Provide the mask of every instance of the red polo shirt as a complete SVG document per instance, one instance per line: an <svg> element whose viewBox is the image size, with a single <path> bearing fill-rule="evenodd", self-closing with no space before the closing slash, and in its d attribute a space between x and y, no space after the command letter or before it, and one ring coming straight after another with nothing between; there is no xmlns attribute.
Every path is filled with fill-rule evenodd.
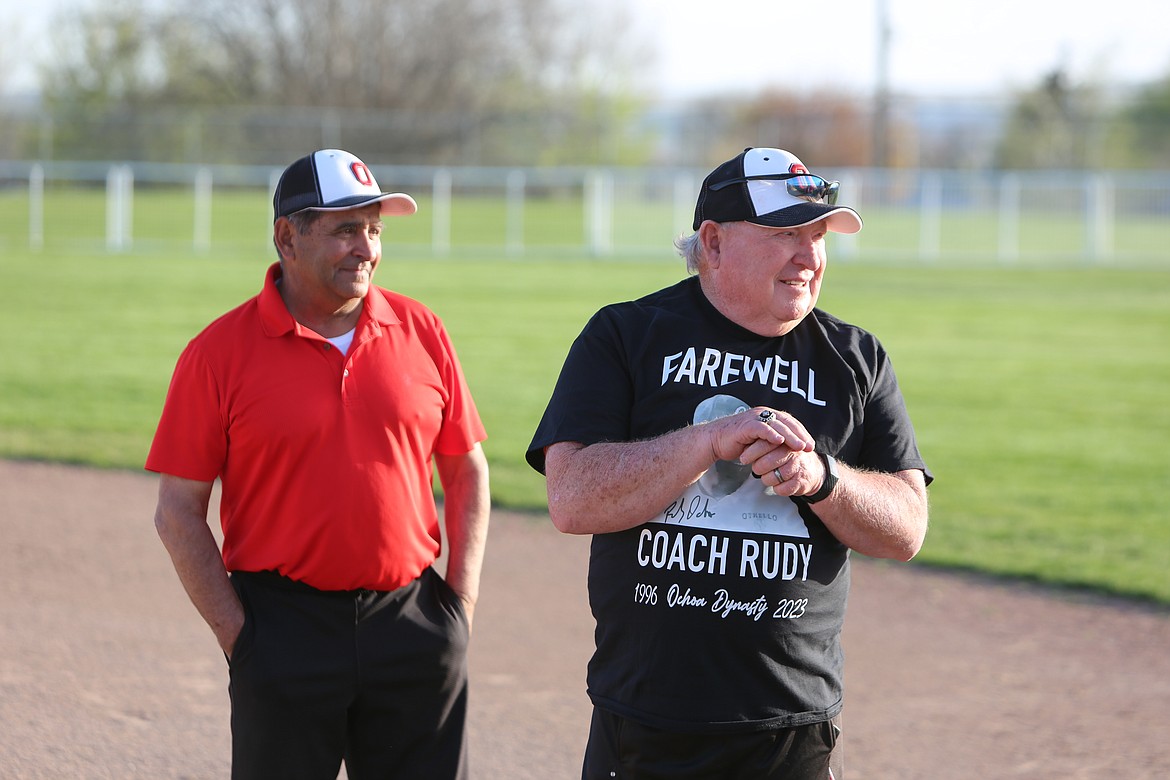
<svg viewBox="0 0 1170 780"><path fill-rule="evenodd" d="M229 571L273 570L321 589L394 589L416 578L439 554L441 539L432 489L432 455L467 453L486 436L453 347L440 320L420 302L371 285L347 356L323 338L298 324L288 312L275 285L280 265L270 267L262 293L213 322L189 343L179 359L146 465L149 470L205 482L220 477L224 562Z"/></svg>

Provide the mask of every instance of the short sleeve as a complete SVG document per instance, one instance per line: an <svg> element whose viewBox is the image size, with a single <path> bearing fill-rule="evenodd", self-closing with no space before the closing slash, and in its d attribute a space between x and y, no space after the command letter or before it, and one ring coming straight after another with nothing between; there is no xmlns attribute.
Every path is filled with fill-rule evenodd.
<svg viewBox="0 0 1170 780"><path fill-rule="evenodd" d="M227 450L227 427L222 415L220 384L198 346L192 342L181 354L172 377L159 423L145 465L147 470L200 481L212 481L221 473Z"/></svg>
<svg viewBox="0 0 1170 780"><path fill-rule="evenodd" d="M563 441L576 441L587 445L605 441L626 441L630 436L629 412L633 405L634 391L623 344L615 326L613 307L608 307L594 315L570 348L550 400L526 454L527 462L538 471L544 474L544 449L552 444Z"/></svg>

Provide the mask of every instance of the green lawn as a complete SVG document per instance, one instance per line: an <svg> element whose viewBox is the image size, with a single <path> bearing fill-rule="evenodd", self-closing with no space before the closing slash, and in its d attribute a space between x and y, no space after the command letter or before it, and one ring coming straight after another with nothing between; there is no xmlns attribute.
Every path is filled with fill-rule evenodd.
<svg viewBox="0 0 1170 780"><path fill-rule="evenodd" d="M1079 254L1085 228L1074 220L1034 214L1019 225L1020 259L998 257L998 227L993 213L943 213L937 228L937 245L947 260L919 259L920 222L914 212L865 210L867 227L854 244L835 236L822 308L877 332L893 355L926 457L939 478L932 489L932 526L921 561L1170 601L1170 415L1165 389L1170 383L1170 273L1165 224L1133 215L1116 226L1117 267ZM188 339L214 317L256 292L272 257L267 199L255 189L217 189L211 212L210 252L194 252L194 207L187 187L139 186L133 206L133 252L123 255L106 252L104 189L49 184L43 250L29 251L27 198L20 188L0 191L0 456L50 459L140 469L176 357ZM681 278L681 263L668 248L676 215L667 206L627 195L611 217L619 259L587 259L581 196L550 191L515 214L491 193L463 193L450 207L450 256L432 258L433 204L421 196L418 217L388 221L380 283L420 298L445 317L488 427L494 498L507 507L543 509L543 482L522 459L568 346L591 313L606 302L638 296ZM509 256L509 242L527 247L521 258Z"/></svg>
<svg viewBox="0 0 1170 780"><path fill-rule="evenodd" d="M932 490L932 526L924 561L1167 599L1170 589L1170 418L1165 389L1170 380L1170 273L1079 271L1003 271L994 269L905 271L884 275L855 268L838 275L824 305L882 335L893 354L926 456L939 478Z"/></svg>
<svg viewBox="0 0 1170 780"><path fill-rule="evenodd" d="M1170 407L1165 400L1170 374L1170 272L1097 269L1051 270L882 266L839 262L830 269L821 307L878 333L893 356L927 458L938 478L932 490L932 526L921 561L1170 601ZM0 271L0 456L57 460L140 469L178 352L207 321L257 291L272 252L258 241L256 251L231 255L4 252ZM523 454L571 340L597 306L653 290L681 277L681 262L665 253L656 261L386 258L377 281L425 300L446 320L487 424L495 501L508 507L542 509L544 482L523 463Z"/></svg>
<svg viewBox="0 0 1170 780"><path fill-rule="evenodd" d="M987 207L956 208L939 213L936 225L924 225L922 212L912 204L885 208L867 204L861 208L867 224L861 235L842 240L840 258L855 256L882 262L965 263L1062 267L1070 264L1123 263L1128 267L1164 269L1170 266L1170 230L1164 217L1123 212L1115 214L1108 243L1109 258L1095 258L1085 247L1091 245L1083 215L1075 210L1050 213L1022 208L1016 228L1003 229L998 211ZM437 254L458 257L580 257L592 252L582 193L572 189L532 191L522 208L510 211L498 188L463 188L454 193L447 219L438 218L428 191L418 192L419 213L412 218L390 220L384 241L399 251L430 254L432 243L440 245ZM634 187L615 192L612 212L603 216L617 256L660 259L675 235L689 227L689 213L677 214L669 197ZM107 223L105 188L50 180L45 190L44 250L66 254L104 252ZM190 186L137 184L130 219L134 252L189 253L196 242L196 214ZM256 253L269 246L270 197L260 189L219 187L212 198L206 236L217 252ZM25 187L0 188L0 254L28 249L30 216Z"/></svg>

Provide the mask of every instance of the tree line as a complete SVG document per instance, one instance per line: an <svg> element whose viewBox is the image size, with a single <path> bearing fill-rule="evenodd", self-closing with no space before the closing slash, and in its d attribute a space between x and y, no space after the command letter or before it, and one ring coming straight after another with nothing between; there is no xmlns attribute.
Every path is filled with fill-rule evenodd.
<svg viewBox="0 0 1170 780"><path fill-rule="evenodd" d="M636 38L617 3L611 7L552 0L331 0L112 0L57 18L51 55L40 67L41 110L35 122L14 123L0 115L0 157L47 156L59 159L109 159L278 164L310 147L347 144L379 163L530 165L582 164L637 165L666 162L702 167L742 145L787 145L823 165L862 166L874 163L874 121L882 121L891 166L1037 168L1170 168L1170 74L1123 97L1090 83L1077 83L1059 69L998 105L993 138L986 138L987 121L928 133L905 98L886 113L865 96L766 88L747 96L716 96L691 102L668 115L652 112L653 96L637 75L653 48ZM13 56L0 50L0 85Z"/></svg>

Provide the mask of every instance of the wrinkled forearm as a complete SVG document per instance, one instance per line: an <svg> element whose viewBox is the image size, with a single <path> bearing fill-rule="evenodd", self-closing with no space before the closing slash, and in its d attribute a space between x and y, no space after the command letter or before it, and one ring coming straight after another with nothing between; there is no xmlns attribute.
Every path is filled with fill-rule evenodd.
<svg viewBox="0 0 1170 780"><path fill-rule="evenodd" d="M870 557L908 561L918 553L924 541L928 520L928 501L923 473L918 470L908 470L892 474L862 471L840 464L840 481L829 497L813 505L813 509L837 539L850 548Z"/></svg>
<svg viewBox="0 0 1170 780"><path fill-rule="evenodd" d="M488 463L479 445L468 454L457 456L435 456L444 492L444 522L447 534L448 558L445 579L462 601L470 622L477 601L490 517L490 495Z"/></svg>
<svg viewBox="0 0 1170 780"><path fill-rule="evenodd" d="M546 453L546 477L548 489L550 518L560 532L574 534L610 533L634 527L656 516L689 485L695 482L715 461L709 438L699 427L688 427L651 439L637 442L601 443L586 446L573 442L562 442L550 446Z"/></svg>
<svg viewBox="0 0 1170 780"><path fill-rule="evenodd" d="M155 516L156 530L168 553L181 583L193 604L215 635L221 648L229 657L244 620L243 609L232 586L217 544L207 522L206 511L211 489L210 483L198 483L162 474L160 478L159 500Z"/></svg>

